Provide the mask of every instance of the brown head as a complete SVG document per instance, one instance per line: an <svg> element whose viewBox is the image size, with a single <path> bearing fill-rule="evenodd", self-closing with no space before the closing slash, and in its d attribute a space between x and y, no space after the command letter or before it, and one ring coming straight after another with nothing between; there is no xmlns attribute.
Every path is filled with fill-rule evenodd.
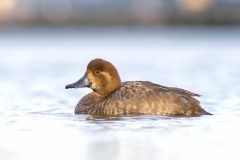
<svg viewBox="0 0 240 160"><path fill-rule="evenodd" d="M121 86L121 81L117 70L110 62L100 59L95 59L91 61L90 61L87 67L87 69L83 77L78 81L72 84L70 84L65 87L66 89L71 88L80 88L87 87L92 89L93 91L102 96L107 96L113 92Z"/></svg>

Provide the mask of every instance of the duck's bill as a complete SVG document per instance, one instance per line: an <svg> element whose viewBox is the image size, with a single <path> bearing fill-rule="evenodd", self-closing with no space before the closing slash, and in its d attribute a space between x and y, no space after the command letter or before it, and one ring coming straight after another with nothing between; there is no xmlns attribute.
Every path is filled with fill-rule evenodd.
<svg viewBox="0 0 240 160"><path fill-rule="evenodd" d="M76 82L72 84L70 84L65 86L65 89L74 88L79 88L90 87L91 85L91 84L86 75L84 75L81 79Z"/></svg>

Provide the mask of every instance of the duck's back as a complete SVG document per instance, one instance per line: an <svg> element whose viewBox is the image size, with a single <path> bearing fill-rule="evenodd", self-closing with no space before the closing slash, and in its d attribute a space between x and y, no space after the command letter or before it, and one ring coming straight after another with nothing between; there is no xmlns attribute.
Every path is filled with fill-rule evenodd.
<svg viewBox="0 0 240 160"><path fill-rule="evenodd" d="M94 95L90 94L83 98L78 105L75 111L79 109L79 114L85 107L84 113L92 114L111 115L121 115L136 114L134 115L143 114L147 114L167 116L197 116L209 113L204 110L200 105L199 101L194 98L194 96L198 96L200 95L178 88L161 86L150 82L136 81L131 81L127 82L123 82L120 88L107 97L103 99L99 99L95 97L91 103L89 99L93 99Z"/></svg>

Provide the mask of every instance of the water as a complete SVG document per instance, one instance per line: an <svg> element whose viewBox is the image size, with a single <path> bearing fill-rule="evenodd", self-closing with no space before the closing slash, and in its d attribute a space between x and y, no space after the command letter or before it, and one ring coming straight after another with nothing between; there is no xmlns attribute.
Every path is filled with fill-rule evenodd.
<svg viewBox="0 0 240 160"><path fill-rule="evenodd" d="M239 159L240 111L240 90L239 79L240 71L239 67L240 57L240 28L234 28L151 28L46 28L0 28L0 132L0 159L9 160L33 160L52 159L91 160L98 159L102 160L139 159L186 160L197 159ZM199 99L206 110L214 114L214 116L208 116L189 118L171 118L155 116L123 117L119 118L113 117L105 119L88 115L73 115L75 105L82 96L90 91L89 89L69 90L64 89L65 85L75 81L82 76L89 61L97 57L104 58L115 64L119 71L123 81L130 80L147 80L164 85L181 87L204 95Z"/></svg>

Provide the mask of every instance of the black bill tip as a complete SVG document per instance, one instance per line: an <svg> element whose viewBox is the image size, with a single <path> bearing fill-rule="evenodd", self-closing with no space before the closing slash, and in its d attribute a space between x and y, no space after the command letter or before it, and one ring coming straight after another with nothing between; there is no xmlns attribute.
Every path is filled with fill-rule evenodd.
<svg viewBox="0 0 240 160"><path fill-rule="evenodd" d="M74 88L76 87L72 84L68 84L70 85L66 85L65 88L65 89Z"/></svg>

